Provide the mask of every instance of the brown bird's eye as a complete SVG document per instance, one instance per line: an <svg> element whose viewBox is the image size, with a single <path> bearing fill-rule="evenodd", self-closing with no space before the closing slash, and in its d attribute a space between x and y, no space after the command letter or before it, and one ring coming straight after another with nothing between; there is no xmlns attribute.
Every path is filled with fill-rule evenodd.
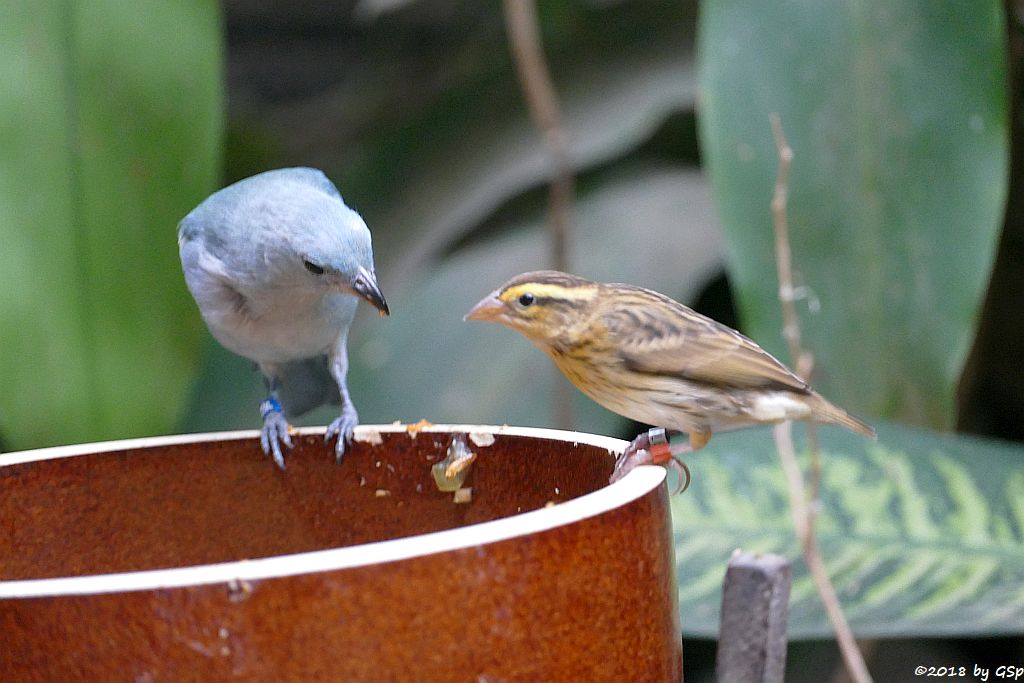
<svg viewBox="0 0 1024 683"><path fill-rule="evenodd" d="M319 276L324 274L324 268L308 260L304 260L303 263L304 266L309 272Z"/></svg>
<svg viewBox="0 0 1024 683"><path fill-rule="evenodd" d="M524 293L519 297L518 301L520 305L526 307L531 305L535 302L535 298L533 294L528 293Z"/></svg>

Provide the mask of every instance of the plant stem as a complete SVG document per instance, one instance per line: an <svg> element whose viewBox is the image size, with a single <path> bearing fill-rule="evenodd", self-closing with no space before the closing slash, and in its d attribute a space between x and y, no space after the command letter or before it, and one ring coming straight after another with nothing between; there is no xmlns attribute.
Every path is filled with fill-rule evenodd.
<svg viewBox="0 0 1024 683"><path fill-rule="evenodd" d="M871 683L872 679L843 611L816 542L814 527L820 484L820 456L817 439L812 424L808 423L808 442L811 453L812 484L809 498L793 445L791 421L776 425L774 435L782 466L788 482L790 502L796 533L810 574L817 588L833 628L841 654L851 679L857 683ZM800 327L794 304L796 297L792 276L792 258L789 239L787 212L789 174L794 154L785 139L779 115L772 113L770 120L779 159L777 178L771 204L775 241L775 251L779 285L779 297L783 320L783 333L789 347L789 352L798 375L806 380L813 369L813 356L802 349Z"/></svg>
<svg viewBox="0 0 1024 683"><path fill-rule="evenodd" d="M543 51L535 0L504 0L503 5L507 32L520 83L531 118L541 133L551 162L548 217L551 240L552 267L563 272L568 270L568 239L574 192L574 178L569 152L568 139L560 107ZM572 427L571 390L567 382L559 376L555 379L553 416L555 424L565 430Z"/></svg>

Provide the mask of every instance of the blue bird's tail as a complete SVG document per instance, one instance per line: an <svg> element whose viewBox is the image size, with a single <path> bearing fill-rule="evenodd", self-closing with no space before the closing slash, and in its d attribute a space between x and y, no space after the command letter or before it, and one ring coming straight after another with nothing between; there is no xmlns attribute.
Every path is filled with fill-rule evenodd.
<svg viewBox="0 0 1024 683"><path fill-rule="evenodd" d="M278 395L286 416L290 418L299 416L321 405L340 405L341 399L338 387L328 368L328 360L325 355L313 358L281 365L277 377L277 387Z"/></svg>

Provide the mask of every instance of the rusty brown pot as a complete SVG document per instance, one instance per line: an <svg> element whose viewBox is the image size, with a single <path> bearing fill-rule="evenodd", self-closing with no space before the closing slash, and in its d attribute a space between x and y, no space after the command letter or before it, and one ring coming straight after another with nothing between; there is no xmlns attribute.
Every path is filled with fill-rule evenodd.
<svg viewBox="0 0 1024 683"><path fill-rule="evenodd" d="M435 426L416 432L402 426L362 427L340 466L317 430L302 430L282 472L260 452L253 432L144 439L0 455L0 679L7 681L219 681L680 681L682 663L671 525L663 469L641 466L613 486L606 483L622 441L592 435L527 428ZM463 432L494 434L493 445L470 446L479 454L466 485L472 487L472 502L459 504L436 488L429 465L443 457L452 435Z"/></svg>

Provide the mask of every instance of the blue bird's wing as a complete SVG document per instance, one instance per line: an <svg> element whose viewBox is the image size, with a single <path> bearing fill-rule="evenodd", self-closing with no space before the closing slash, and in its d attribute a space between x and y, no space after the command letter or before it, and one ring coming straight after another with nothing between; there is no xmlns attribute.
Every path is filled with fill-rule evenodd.
<svg viewBox="0 0 1024 683"><path fill-rule="evenodd" d="M277 375L277 392L286 416L291 417L299 416L321 405L340 405L341 399L339 389L329 370L327 355L279 365Z"/></svg>

